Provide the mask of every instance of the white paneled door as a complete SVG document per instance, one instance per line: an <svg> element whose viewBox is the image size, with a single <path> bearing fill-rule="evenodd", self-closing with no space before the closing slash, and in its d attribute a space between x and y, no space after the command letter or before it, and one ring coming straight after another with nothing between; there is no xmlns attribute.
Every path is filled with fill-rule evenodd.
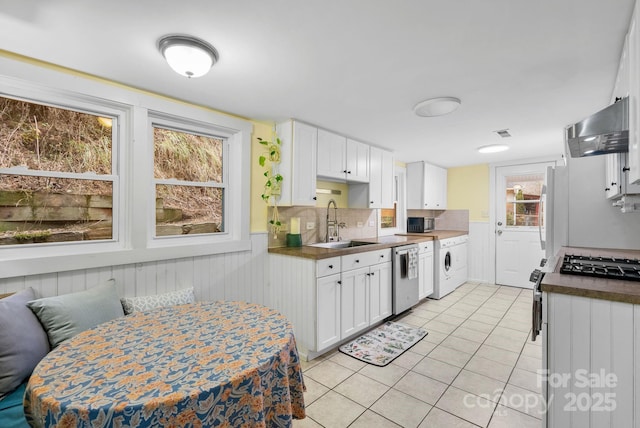
<svg viewBox="0 0 640 428"><path fill-rule="evenodd" d="M541 197L546 168L553 163L534 163L523 165L496 167L496 225L495 229L496 273L496 284L528 288L532 288L533 283L529 282L529 277L532 271L540 265L540 261L544 256L544 252L541 248L540 239L540 228L544 226L544 205L541 201Z"/></svg>

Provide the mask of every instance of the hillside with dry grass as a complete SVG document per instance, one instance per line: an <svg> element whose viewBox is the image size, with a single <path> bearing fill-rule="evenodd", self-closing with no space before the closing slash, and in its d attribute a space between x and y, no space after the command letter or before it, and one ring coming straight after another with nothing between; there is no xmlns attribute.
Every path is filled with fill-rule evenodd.
<svg viewBox="0 0 640 428"><path fill-rule="evenodd" d="M66 173L94 173L100 175L112 175L112 151L114 144L111 120L90 114L0 97L0 168L21 167L47 175L51 171ZM154 176L158 179L172 179L193 182L222 182L222 140L168 129L154 128ZM165 207L181 212L181 217L176 223L207 221L222 224L222 191L218 189L172 185L159 185L157 189L157 196ZM27 175L19 171L15 174L0 174L0 191L23 192L26 197L38 193L67 195L112 196L111 182L91 179L78 179ZM122 141L119 146L122 151L130 142Z"/></svg>

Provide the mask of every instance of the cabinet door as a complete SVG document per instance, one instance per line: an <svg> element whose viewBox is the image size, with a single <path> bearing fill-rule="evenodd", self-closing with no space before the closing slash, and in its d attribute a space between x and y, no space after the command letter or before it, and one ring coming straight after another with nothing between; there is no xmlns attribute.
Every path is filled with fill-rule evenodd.
<svg viewBox="0 0 640 428"><path fill-rule="evenodd" d="M346 145L346 177L347 181L358 182L369 182L369 165L370 147L366 144L353 140L347 138Z"/></svg>
<svg viewBox="0 0 640 428"><path fill-rule="evenodd" d="M622 184L621 194L640 194L640 181L633 184L629 182L629 153L619 153L618 176L619 180Z"/></svg>
<svg viewBox="0 0 640 428"><path fill-rule="evenodd" d="M335 274L317 279L317 323L316 352L324 349L340 341L340 305L341 301L340 290L340 274Z"/></svg>
<svg viewBox="0 0 640 428"><path fill-rule="evenodd" d="M605 160L605 179L604 188L606 199L614 198L621 195L621 190L622 186L620 182L620 173L621 169L620 162L620 154L618 153L607 154Z"/></svg>
<svg viewBox="0 0 640 428"><path fill-rule="evenodd" d="M382 208L382 173L383 151L375 147L370 147L369 154L370 161L369 166L369 208Z"/></svg>
<svg viewBox="0 0 640 428"><path fill-rule="evenodd" d="M436 167L436 186L435 192L437 196L435 200L436 205L436 209L447 209L447 170L444 168Z"/></svg>
<svg viewBox="0 0 640 428"><path fill-rule="evenodd" d="M370 316L369 325L372 325L383 320L391 315L392 308L391 293L392 274L390 262L380 264L371 266L369 274L369 298Z"/></svg>
<svg viewBox="0 0 640 428"><path fill-rule="evenodd" d="M433 252L429 252L421 255L422 259L421 260L422 268L424 273L424 277L423 288L420 290L425 294L420 296L420 298L428 297L433 294L434 290L434 257Z"/></svg>
<svg viewBox="0 0 640 428"><path fill-rule="evenodd" d="M640 80L638 77L640 74L640 31L638 31L638 26L640 19L640 4L636 4L635 10L627 36L628 48L629 74L629 165L630 169L628 177L629 183L635 183L640 184Z"/></svg>
<svg viewBox="0 0 640 428"><path fill-rule="evenodd" d="M284 180L292 179L292 205L315 206L316 196L316 166L317 140L318 136L317 132L317 128L298 122L294 122L294 137L293 152L292 177L284 177Z"/></svg>
<svg viewBox="0 0 640 428"><path fill-rule="evenodd" d="M420 253L419 256L418 270L419 288L419 299L423 299L426 295L426 286L427 282L425 261L427 256L426 253Z"/></svg>
<svg viewBox="0 0 640 428"><path fill-rule="evenodd" d="M407 173L407 209L425 209L424 192L425 181L424 172L424 162L413 162L406 165Z"/></svg>
<svg viewBox="0 0 640 428"><path fill-rule="evenodd" d="M383 150L381 157L381 208L393 208L394 204L394 187L395 183L394 170L394 162L393 153Z"/></svg>
<svg viewBox="0 0 640 428"><path fill-rule="evenodd" d="M447 170L436 166L424 163L424 169L425 167L424 175L425 179L424 184L424 199L425 203L424 208L431 209L446 209L447 189Z"/></svg>
<svg viewBox="0 0 640 428"><path fill-rule="evenodd" d="M324 178L329 178L343 180L345 179L347 170L346 161L346 137L344 137L322 129L318 129L317 162L317 175Z"/></svg>
<svg viewBox="0 0 640 428"><path fill-rule="evenodd" d="M341 286L340 312L341 338L343 339L366 328L369 324L369 310L368 287L367 287L369 268L363 268L342 272L340 288Z"/></svg>

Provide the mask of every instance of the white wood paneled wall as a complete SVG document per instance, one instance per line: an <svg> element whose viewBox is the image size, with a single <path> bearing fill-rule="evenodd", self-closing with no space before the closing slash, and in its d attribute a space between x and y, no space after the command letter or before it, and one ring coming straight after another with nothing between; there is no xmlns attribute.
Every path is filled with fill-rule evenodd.
<svg viewBox="0 0 640 428"><path fill-rule="evenodd" d="M65 294L90 288L110 278L115 278L120 296L141 296L157 294L193 286L196 298L200 301L225 300L239 300L262 304L269 304L266 300L268 236L266 233L251 234L252 247L249 251L140 263L12 278L0 279L0 293L14 292L31 286L43 297Z"/></svg>
<svg viewBox="0 0 640 428"><path fill-rule="evenodd" d="M547 330L548 368L555 383L549 390L550 405L547 428L597 428L640 427L640 319L640 305L552 293L547 293ZM607 374L615 375L615 381L607 381ZM567 382L559 382L560 376L567 376ZM585 386L584 377L594 379ZM603 394L613 394L608 402ZM611 405L616 407L610 412Z"/></svg>
<svg viewBox="0 0 640 428"><path fill-rule="evenodd" d="M468 255L468 281L485 282L485 283L490 281L491 270L489 264L491 259L489 253L490 249L489 236L489 222L469 222L469 228Z"/></svg>

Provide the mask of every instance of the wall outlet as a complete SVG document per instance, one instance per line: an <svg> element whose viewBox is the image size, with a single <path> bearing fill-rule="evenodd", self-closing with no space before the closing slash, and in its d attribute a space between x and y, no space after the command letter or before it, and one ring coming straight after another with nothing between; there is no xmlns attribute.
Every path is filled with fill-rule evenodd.
<svg viewBox="0 0 640 428"><path fill-rule="evenodd" d="M311 230L315 228L315 223L313 222L307 222L306 224L306 228L307 230Z"/></svg>
<svg viewBox="0 0 640 428"><path fill-rule="evenodd" d="M357 223L357 227L360 228L364 227L363 226L363 222L359 221Z"/></svg>

